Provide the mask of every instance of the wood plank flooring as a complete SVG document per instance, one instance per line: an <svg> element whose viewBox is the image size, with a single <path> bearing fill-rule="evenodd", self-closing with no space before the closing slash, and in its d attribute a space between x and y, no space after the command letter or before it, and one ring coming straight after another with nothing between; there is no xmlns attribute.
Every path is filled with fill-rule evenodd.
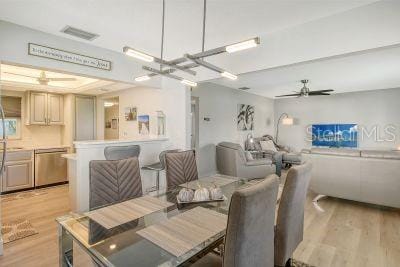
<svg viewBox="0 0 400 267"><path fill-rule="evenodd" d="M46 189L47 194L41 195L15 200L5 202L1 202L1 212L2 222L11 221L23 217L29 219L39 234L4 244L4 251L3 256L0 256L0 266L4 267L9 266L27 267L58 266L58 247L57 224L54 219L70 211L68 192L68 185L64 185Z"/></svg>
<svg viewBox="0 0 400 267"><path fill-rule="evenodd" d="M305 231L304 240L295 252L294 257L299 260L320 267L388 267L399 266L400 258L400 210L386 209L349 201L331 198L321 199L320 206L326 211L322 213L317 211L312 204L311 199L316 195L310 192L305 210ZM29 219L37 230L39 234L9 243L4 245L4 255L0 257L0 267L13 266L58 266L58 249L57 226L55 218L69 212L68 187L62 186L46 190L49 194L6 202L2 203L2 220L7 221L22 217Z"/></svg>

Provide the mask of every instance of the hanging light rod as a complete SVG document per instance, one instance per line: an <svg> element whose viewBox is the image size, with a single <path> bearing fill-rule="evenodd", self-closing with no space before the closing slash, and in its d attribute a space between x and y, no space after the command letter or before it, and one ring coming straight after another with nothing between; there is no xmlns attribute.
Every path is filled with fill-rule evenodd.
<svg viewBox="0 0 400 267"><path fill-rule="evenodd" d="M229 79L233 80L237 80L238 77L235 75L226 71L225 71L221 73L221 77L222 76Z"/></svg>
<svg viewBox="0 0 400 267"><path fill-rule="evenodd" d="M150 67L144 66L142 68L147 71L152 72L152 73L147 76L150 76L161 75L166 77L181 81L181 83L194 87L198 86L197 85L197 83L180 77L172 74L171 73L175 72L175 69L170 69L162 71ZM141 77L143 77L142 75ZM138 78L140 78L139 76Z"/></svg>

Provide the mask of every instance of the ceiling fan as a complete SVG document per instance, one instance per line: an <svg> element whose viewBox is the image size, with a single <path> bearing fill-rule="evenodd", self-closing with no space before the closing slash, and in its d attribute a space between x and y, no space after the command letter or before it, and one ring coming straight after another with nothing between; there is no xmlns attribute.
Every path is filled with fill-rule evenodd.
<svg viewBox="0 0 400 267"><path fill-rule="evenodd" d="M39 77L20 74L8 72L3 72L5 73L18 76L31 78L35 79L42 85L48 85L49 82L56 81L75 81L78 79L74 78L51 78L47 77L45 71L41 71L40 75Z"/></svg>
<svg viewBox="0 0 400 267"><path fill-rule="evenodd" d="M275 97L288 97L295 96L300 97L317 96L326 95L330 95L330 91L331 92L335 91L332 89L320 90L314 91L310 91L308 87L307 86L307 82L308 84L309 80L305 79L300 81L303 83L303 87L301 88L300 92L295 92L295 94L280 95Z"/></svg>

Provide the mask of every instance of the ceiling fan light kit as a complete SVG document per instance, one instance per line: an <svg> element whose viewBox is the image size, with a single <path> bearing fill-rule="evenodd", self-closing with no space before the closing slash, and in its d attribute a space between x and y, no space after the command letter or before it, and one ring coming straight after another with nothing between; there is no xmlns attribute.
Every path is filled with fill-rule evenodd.
<svg viewBox="0 0 400 267"><path fill-rule="evenodd" d="M260 38L257 37L240 42L204 51L205 37L206 7L206 0L204 0L203 25L202 52L190 55L185 53L183 57L168 61L163 59L164 37L165 15L165 0L162 0L162 23L161 46L161 59L126 46L123 48L123 52L127 55L146 62L154 62L160 64L160 69L156 70L147 66L141 68L152 73L134 78L136 82L148 81L153 76L159 75L178 80L182 83L193 87L198 86L196 82L173 75L171 73L179 70L195 76L196 72L191 69L202 66L215 72L217 72L223 77L233 80L237 80L237 76L204 60L205 57L208 57L223 53L231 53L255 47L260 44ZM191 61L192 63L184 65L179 65L188 62L186 61ZM169 66L169 69L165 70L162 67Z"/></svg>

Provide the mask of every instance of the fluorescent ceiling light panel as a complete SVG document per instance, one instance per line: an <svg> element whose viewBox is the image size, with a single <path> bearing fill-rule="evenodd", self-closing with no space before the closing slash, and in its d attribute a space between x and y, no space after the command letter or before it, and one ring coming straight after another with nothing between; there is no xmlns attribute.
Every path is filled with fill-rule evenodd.
<svg viewBox="0 0 400 267"><path fill-rule="evenodd" d="M149 80L151 78L147 75L145 75L143 76L137 77L136 76L135 81L140 82Z"/></svg>
<svg viewBox="0 0 400 267"><path fill-rule="evenodd" d="M229 53L231 53L247 49L255 47L260 43L260 41L258 37L255 38L241 42L234 44L226 46L226 51Z"/></svg>
<svg viewBox="0 0 400 267"><path fill-rule="evenodd" d="M134 49L128 47L124 47L123 50L123 52L127 55L138 59L147 62L153 62L155 58L147 54Z"/></svg>
<svg viewBox="0 0 400 267"><path fill-rule="evenodd" d="M236 80L238 78L237 76L226 71L225 71L221 73L221 76L228 78L232 80Z"/></svg>
<svg viewBox="0 0 400 267"><path fill-rule="evenodd" d="M115 104L114 103L110 102L104 102L104 107L111 107Z"/></svg>
<svg viewBox="0 0 400 267"><path fill-rule="evenodd" d="M189 86L196 87L197 85L197 83L195 82L184 79L180 81L182 82L181 83L185 84Z"/></svg>

